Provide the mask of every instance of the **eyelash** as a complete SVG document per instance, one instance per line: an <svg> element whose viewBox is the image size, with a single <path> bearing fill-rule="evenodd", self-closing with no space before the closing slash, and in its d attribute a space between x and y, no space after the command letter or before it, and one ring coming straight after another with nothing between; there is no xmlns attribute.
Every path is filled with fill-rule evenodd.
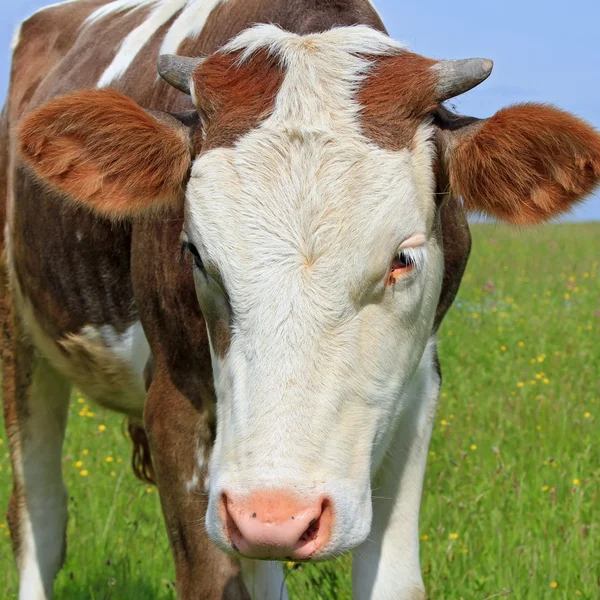
<svg viewBox="0 0 600 600"><path fill-rule="evenodd" d="M419 248L408 248L398 252L392 261L389 272L387 281L387 285L391 286L396 283L399 279L413 272L419 272L422 266L424 259L423 249Z"/></svg>
<svg viewBox="0 0 600 600"><path fill-rule="evenodd" d="M182 255L186 251L190 253L193 258L194 262L194 267L201 271L202 273L206 275L206 271L200 255L195 245L189 242L183 242L181 248Z"/></svg>

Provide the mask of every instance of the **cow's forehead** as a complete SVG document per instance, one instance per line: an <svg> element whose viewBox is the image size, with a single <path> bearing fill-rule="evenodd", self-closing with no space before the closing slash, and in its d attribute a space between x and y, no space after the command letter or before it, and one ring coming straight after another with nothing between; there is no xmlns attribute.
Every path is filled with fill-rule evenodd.
<svg viewBox="0 0 600 600"><path fill-rule="evenodd" d="M319 130L259 127L245 136L232 148L216 148L202 155L194 163L187 193L187 221L206 243L208 252L216 252L222 261L231 258L239 265L247 258L255 259L269 243L276 243L275 253L279 256L301 253L310 261L309 256L327 258L333 265L354 253L362 254L367 261L369 249L378 243L385 254L406 237L428 231L432 225L435 208L433 197L433 148L430 125L424 124L418 130L411 149L391 150L378 148L357 135L342 136Z"/></svg>
<svg viewBox="0 0 600 600"><path fill-rule="evenodd" d="M366 26L343 27L316 34L301 36L284 31L272 25L258 25L242 33L221 50L204 61L193 75L193 94L197 105L206 117L206 133L203 150L235 144L241 136L257 126L304 128L335 132L338 136L361 133L380 147L400 149L409 145L418 127L435 106L435 76L431 68L436 62L410 52L386 35Z"/></svg>
<svg viewBox="0 0 600 600"><path fill-rule="evenodd" d="M419 94L405 93L400 107L397 96L381 86L393 85L392 62L401 60L398 77L402 79L402 61L409 61L412 75L408 84L428 91L427 85L415 80L414 73L429 69L430 62L407 52L383 34L366 27L342 28L313 36L295 36L271 26L261 26L244 33L227 48L236 54L236 76L208 72L216 65L209 63L196 79L195 91L216 108L208 117L207 144L195 161L187 195L187 220L219 263L235 261L237 266L256 259L267 247L279 260L284 256L310 264L315 257L328 263L331 269L339 268L346 255L363 255L366 263L378 264L403 237L430 229L434 213L431 128L426 112L420 112L431 100L419 103ZM229 76L236 94L241 73L255 81L264 100L268 90L273 91L270 103L256 102L256 97L242 96L233 104L228 97L215 98L205 86L228 87L222 78ZM240 105L261 113L240 115ZM225 140L222 131L235 132L235 139ZM238 124L246 123L246 131L235 131ZM387 135L389 127L395 128L395 136ZM230 119L225 112L230 110L236 119Z"/></svg>

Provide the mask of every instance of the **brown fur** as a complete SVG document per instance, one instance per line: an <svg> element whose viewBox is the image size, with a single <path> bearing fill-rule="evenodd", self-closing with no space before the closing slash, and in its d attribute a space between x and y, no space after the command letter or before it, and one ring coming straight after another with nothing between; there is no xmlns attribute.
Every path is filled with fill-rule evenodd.
<svg viewBox="0 0 600 600"><path fill-rule="evenodd" d="M400 150L409 147L418 127L423 124L427 117L437 106L435 95L436 78L430 67L436 62L408 51L393 55L376 58L359 93L358 99L362 108L361 123L364 134L376 144L382 148L390 150Z"/></svg>
<svg viewBox="0 0 600 600"><path fill-rule="evenodd" d="M178 130L155 118L126 96L114 90L86 90L56 98L26 116L19 126L19 149L21 158L32 167L37 176L77 201L87 204L99 213L115 218L132 216L153 207L178 204L183 199L183 185L191 160L189 141L183 129Z"/></svg>
<svg viewBox="0 0 600 600"><path fill-rule="evenodd" d="M156 484L156 481L149 443L144 427L139 423L130 419L127 424L127 428L133 447L132 458L131 462L133 471L137 478L141 481L147 483Z"/></svg>
<svg viewBox="0 0 600 600"><path fill-rule="evenodd" d="M189 493L182 493L182 486L191 480L196 470L196 448L204 448L208 453L212 442L212 417L202 409L202 404L191 403L189 398L171 378L171 368L161 361L156 364L156 373L149 390L146 403L144 423L153 457L156 476L168 534L175 560L178 599L208 599L249 600L249 596L237 575L237 566L229 556L215 549L208 537L202 522L208 499L203 487L206 471L198 473L200 484Z"/></svg>
<svg viewBox="0 0 600 600"><path fill-rule="evenodd" d="M204 151L217 147L229 147L244 134L258 126L261 121L268 117L274 107L275 99L285 75L283 69L274 58L270 58L266 50L261 50L242 64L238 64L239 53L216 53L202 63L193 76L196 101L205 118L205 138Z"/></svg>
<svg viewBox="0 0 600 600"><path fill-rule="evenodd" d="M467 210L483 212L515 224L531 224L541 222L568 211L575 203L591 192L600 181L600 135L586 123L570 114L545 105L524 104L503 109L482 124L474 135L461 138L451 154L449 169L451 188L463 197Z"/></svg>

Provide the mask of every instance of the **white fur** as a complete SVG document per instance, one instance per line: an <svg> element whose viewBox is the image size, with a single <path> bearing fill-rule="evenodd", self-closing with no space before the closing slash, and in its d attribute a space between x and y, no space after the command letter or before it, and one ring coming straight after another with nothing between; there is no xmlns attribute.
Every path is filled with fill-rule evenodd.
<svg viewBox="0 0 600 600"><path fill-rule="evenodd" d="M119 78L124 73L147 42L156 32L180 10L185 6L187 0L170 0L170 1L157 3L154 9L147 18L137 27L126 36L118 50L116 55L111 63L103 73L98 83L98 87L106 87Z"/></svg>
<svg viewBox="0 0 600 600"><path fill-rule="evenodd" d="M229 0L117 0L99 8L87 18L86 23L95 23L102 19L120 12L135 10L145 7L152 7L150 13L144 21L127 35L121 44L112 62L106 69L99 80L98 87L107 87L123 75L147 42L161 27L179 13L167 32L162 43L160 54L171 53L176 54L182 42L190 37L197 36L201 33L212 11L220 4Z"/></svg>
<svg viewBox="0 0 600 600"><path fill-rule="evenodd" d="M160 54L176 54L182 42L186 39L197 36L201 33L212 11L220 4L227 2L229 0L190 0L186 6L170 28L165 37L160 50Z"/></svg>
<svg viewBox="0 0 600 600"><path fill-rule="evenodd" d="M281 563L269 561L261 561L242 558L240 561L244 583L249 593L252 600L288 600L288 595Z"/></svg>
<svg viewBox="0 0 600 600"><path fill-rule="evenodd" d="M353 565L353 599L358 600L416 600L425 597L424 588L419 565L419 547L418 524L421 495L428 448L439 395L440 379L434 365L436 343L432 337L428 344L416 374L406 391L406 410L393 436L385 458L373 478L373 485L376 490L373 501L374 517L369 539L355 550Z"/></svg>
<svg viewBox="0 0 600 600"><path fill-rule="evenodd" d="M149 345L139 321L135 322L121 335L112 326L106 325L99 328L86 326L77 334L71 334L66 338L55 340L46 335L40 326L29 301L25 297L21 302L21 314L27 333L45 358L62 374L67 377L91 399L100 404L125 413L132 417L141 419L145 397L144 368L150 355ZM95 368L90 370L87 358L90 354L94 356ZM12 287L15 293L20 296L17 284L13 277ZM68 349L68 358L59 346ZM110 374L112 379L107 377L106 373Z"/></svg>
<svg viewBox="0 0 600 600"><path fill-rule="evenodd" d="M67 494L62 477L62 447L67 418L70 385L45 362L41 361L37 366L27 405L29 412L26 422L21 424L19 449L15 458L15 480L22 483L26 503L19 513L18 534L21 546L18 558L19 580L19 600L47 600L51 597L53 581L60 567L64 549L64 540L67 518Z"/></svg>
<svg viewBox="0 0 600 600"><path fill-rule="evenodd" d="M125 12L138 9L160 3L163 4L170 2L172 0L163 1L165 0L115 0L102 6L101 6L90 14L86 20L86 23L94 23L108 16L117 14L121 12Z"/></svg>
<svg viewBox="0 0 600 600"><path fill-rule="evenodd" d="M285 489L311 501L325 495L333 501L336 516L330 541L319 556L328 556L363 543L371 529L370 479L391 447L396 425L409 417L419 399L421 371L432 368L431 352L424 353L431 331L443 273L443 256L433 228L435 211L431 125L421 125L409 150L391 151L381 149L363 135L355 92L370 67L365 55L400 51L401 46L367 27L351 27L303 37L263 24L245 32L227 46L227 50L242 50L242 61L263 47L285 64L285 76L271 115L258 127L241 138L233 148L212 149L195 160L187 193L186 232L202 255L210 277L196 274L198 297L205 314L233 321L231 344L225 356L213 355L217 402L217 437L213 451L207 529L213 541L227 549L228 542L217 514L216 501L224 490L233 499L264 488ZM390 262L404 241L418 234L424 244L418 249L421 267L391 288L384 285Z"/></svg>

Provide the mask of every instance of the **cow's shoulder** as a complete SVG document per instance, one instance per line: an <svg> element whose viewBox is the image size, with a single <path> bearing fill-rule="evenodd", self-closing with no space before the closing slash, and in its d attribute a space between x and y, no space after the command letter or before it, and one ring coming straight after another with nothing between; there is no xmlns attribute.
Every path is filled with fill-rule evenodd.
<svg viewBox="0 0 600 600"><path fill-rule="evenodd" d="M32 105L32 101L43 82L53 78L54 69L66 56L81 34L81 28L86 18L107 0L75 0L77 1L59 3L39 10L24 20L17 28L13 36L9 99L9 120L15 123Z"/></svg>

